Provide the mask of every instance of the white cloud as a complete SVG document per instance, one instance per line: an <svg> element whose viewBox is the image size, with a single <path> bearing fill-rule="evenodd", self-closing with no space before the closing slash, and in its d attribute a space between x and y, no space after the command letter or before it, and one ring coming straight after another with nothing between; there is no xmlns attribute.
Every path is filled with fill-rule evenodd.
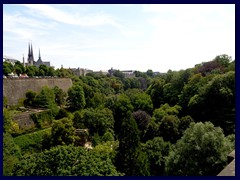
<svg viewBox="0 0 240 180"><path fill-rule="evenodd" d="M38 13L46 17L55 21L67 24L85 26L97 26L102 25L109 24L115 27L120 27L120 25L113 20L112 17L103 13L93 13L85 15L81 15L78 13L76 13L66 12L55 7L59 6L57 5L53 6L44 4L26 4L22 6L24 6L31 9L36 13Z"/></svg>
<svg viewBox="0 0 240 180"><path fill-rule="evenodd" d="M109 25L117 29L119 33L127 37L137 36L143 34L139 31L135 30L131 28L128 28L121 24L116 21L114 17L109 14L100 11L98 12L87 12L87 7L89 7L89 5L81 6L77 5L71 6L72 5L67 5L68 9L69 7L74 10L76 11L71 12L64 10L60 9L65 5L59 5L51 6L53 5L35 4L26 4L24 5L20 5L29 8L30 12L29 14L34 14L34 16L39 17L43 16L48 19L48 20L46 24L48 25L43 27L52 26L49 28L53 28L57 25L53 21L60 23L71 25L86 27L94 27L98 26ZM34 19L21 18L18 18L19 22L24 22L24 23L29 25L42 27L41 23L34 22ZM102 29L96 29L95 31L103 32L107 33ZM75 10L80 8L83 12L81 15L81 12ZM53 20L51 21L49 23L49 20Z"/></svg>

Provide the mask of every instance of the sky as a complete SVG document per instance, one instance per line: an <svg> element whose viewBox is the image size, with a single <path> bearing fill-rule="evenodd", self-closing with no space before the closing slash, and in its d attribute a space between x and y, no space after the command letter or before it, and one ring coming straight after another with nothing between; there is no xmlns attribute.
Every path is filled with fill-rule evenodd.
<svg viewBox="0 0 240 180"><path fill-rule="evenodd" d="M183 69L191 68L200 63L212 60L218 55L226 54L235 59L235 4L229 4L137 4L98 4L94 5L86 4L23 4L19 5L7 4L3 4L3 55L9 56L22 61L24 55L27 60L28 52L28 44L32 42L35 61L38 59L39 47L41 52L41 57L43 61L50 61L52 66L59 69L62 65L65 68L87 68L95 71L102 70L107 70L111 68L122 70L137 70L145 72L149 69L161 72L167 72L169 69L177 71Z"/></svg>

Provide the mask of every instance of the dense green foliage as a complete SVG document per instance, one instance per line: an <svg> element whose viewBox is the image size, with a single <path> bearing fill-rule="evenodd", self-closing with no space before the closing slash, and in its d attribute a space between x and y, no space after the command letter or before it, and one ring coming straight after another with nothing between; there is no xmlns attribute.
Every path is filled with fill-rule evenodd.
<svg viewBox="0 0 240 180"><path fill-rule="evenodd" d="M24 153L41 152L42 148L43 150L42 145L43 139L46 134L50 134L51 130L51 128L49 128L47 129L41 130L36 132L23 135L18 136L14 138L14 142L20 147L22 152Z"/></svg>
<svg viewBox="0 0 240 180"><path fill-rule="evenodd" d="M166 175L165 174L165 163L167 156L168 156L171 149L171 143L167 142L164 141L162 137L156 137L151 140L148 140L144 145L144 151L146 151L149 160L150 166L150 174L154 176Z"/></svg>
<svg viewBox="0 0 240 180"><path fill-rule="evenodd" d="M40 92L27 91L25 99L21 100L26 108L41 108L42 112L33 113L31 117L35 125L33 129L34 133L28 133L24 130L20 132L18 124L13 118L16 113L4 105L3 111L4 131L4 175L27 175L105 175L148 176L177 175L217 175L227 163L227 156L235 147L235 63L228 55L221 55L208 62L204 62L186 70L174 71L170 70L166 73L155 73L150 69L146 72L135 71L133 76L129 77L119 70L114 71L108 75L89 73L85 76L76 76L68 69L60 69L54 70L45 66L29 66L24 69L18 63L15 67L5 63L3 72L27 72L29 76L49 76L70 77L74 85L65 92L58 87L50 88L44 86ZM8 99L4 98L5 105ZM19 135L23 132L28 134Z"/></svg>
<svg viewBox="0 0 240 180"><path fill-rule="evenodd" d="M3 175L4 175L8 176L11 175L12 170L14 166L14 164L16 164L21 156L21 150L18 145L14 142L13 137L8 133L3 133Z"/></svg>
<svg viewBox="0 0 240 180"><path fill-rule="evenodd" d="M30 77L40 76L43 77L53 76L64 77L73 77L73 75L71 71L66 69L61 68L56 70L52 67L49 67L43 64L42 63L39 67L35 66L28 66L24 67L23 65L20 61L16 61L14 65L12 65L12 63L5 61L3 63L3 73L6 77L7 76L12 73L17 74L18 76L25 73Z"/></svg>
<svg viewBox="0 0 240 180"><path fill-rule="evenodd" d="M123 119L122 124L120 129L121 129L119 137L119 147L117 151L116 160L116 164L119 171L125 173L125 175L130 176L134 176L138 175L145 176L150 175L149 170L149 166L147 156L142 150L140 144L139 129L138 131L137 125L133 118L130 116L127 118Z"/></svg>
<svg viewBox="0 0 240 180"><path fill-rule="evenodd" d="M71 119L65 118L64 118L61 120L55 121L52 126L51 135L52 144L53 146L60 145L66 145L73 144L75 140L74 134L75 128L73 127L73 123Z"/></svg>
<svg viewBox="0 0 240 180"><path fill-rule="evenodd" d="M182 138L177 142L166 161L166 170L169 175L217 175L223 168L227 162L227 156L231 148L230 142L225 138L221 128L214 127L213 123L208 122L204 123L194 123L190 124L190 128L186 130Z"/></svg>
<svg viewBox="0 0 240 180"><path fill-rule="evenodd" d="M53 118L52 113L49 109L48 111L44 111L39 113L35 113L31 114L31 118L34 122L36 126L36 127L41 129L42 128L48 127L52 124Z"/></svg>
<svg viewBox="0 0 240 180"><path fill-rule="evenodd" d="M5 61L3 63L3 73L5 76L9 76L7 75L10 74L12 71L13 73L14 68L12 64Z"/></svg>
<svg viewBox="0 0 240 180"><path fill-rule="evenodd" d="M69 89L68 92L68 98L67 100L69 104L70 108L74 109L75 110L83 109L84 108L86 104L84 92L82 87L78 85L75 85Z"/></svg>
<svg viewBox="0 0 240 180"><path fill-rule="evenodd" d="M67 92L65 92L61 89L59 87L55 86L53 89L55 96L55 102L56 102L58 106L63 106L65 103L67 94L65 93Z"/></svg>
<svg viewBox="0 0 240 180"><path fill-rule="evenodd" d="M91 135L92 134L96 133L102 136L103 135L108 131L113 131L114 124L114 120L113 116L112 111L106 108L103 109L86 109L82 111L82 115L77 119L76 117L74 120L75 124L83 123L82 124L83 126L76 125L77 128L88 128Z"/></svg>
<svg viewBox="0 0 240 180"><path fill-rule="evenodd" d="M122 174L117 172L108 155L109 154L96 152L88 151L81 147L65 146L57 146L49 150L47 150L41 153L32 154L31 156L24 156L14 169L13 171L13 175L28 176L57 176L55 175L62 176L117 176Z"/></svg>

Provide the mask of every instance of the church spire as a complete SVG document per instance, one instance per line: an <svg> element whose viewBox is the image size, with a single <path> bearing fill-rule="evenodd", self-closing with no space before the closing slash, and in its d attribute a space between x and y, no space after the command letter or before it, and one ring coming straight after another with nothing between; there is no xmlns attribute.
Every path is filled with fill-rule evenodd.
<svg viewBox="0 0 240 180"><path fill-rule="evenodd" d="M40 52L40 47L39 49L39 55L38 62L40 63L41 62L42 63Z"/></svg>
<svg viewBox="0 0 240 180"><path fill-rule="evenodd" d="M32 46L32 41L31 44L31 54L32 60L34 63L34 58Z"/></svg>
<svg viewBox="0 0 240 180"><path fill-rule="evenodd" d="M29 48L28 53L28 59L31 55L30 48L30 43L28 43L28 50Z"/></svg>
<svg viewBox="0 0 240 180"><path fill-rule="evenodd" d="M39 50L39 59L41 59L40 51L40 47Z"/></svg>

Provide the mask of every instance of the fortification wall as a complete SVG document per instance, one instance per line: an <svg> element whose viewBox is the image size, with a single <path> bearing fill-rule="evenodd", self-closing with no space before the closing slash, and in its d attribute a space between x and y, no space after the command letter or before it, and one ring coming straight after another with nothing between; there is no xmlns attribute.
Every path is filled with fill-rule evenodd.
<svg viewBox="0 0 240 180"><path fill-rule="evenodd" d="M3 96L7 97L8 103L8 105L12 106L17 104L19 99L21 98L25 98L25 93L29 90L35 91L36 92L40 92L43 86L47 86L50 88L54 88L52 87L57 86L60 88L64 91L67 92L67 91L72 85L72 80L69 78L41 78L37 79L31 78L27 78L29 79L3 79Z"/></svg>

